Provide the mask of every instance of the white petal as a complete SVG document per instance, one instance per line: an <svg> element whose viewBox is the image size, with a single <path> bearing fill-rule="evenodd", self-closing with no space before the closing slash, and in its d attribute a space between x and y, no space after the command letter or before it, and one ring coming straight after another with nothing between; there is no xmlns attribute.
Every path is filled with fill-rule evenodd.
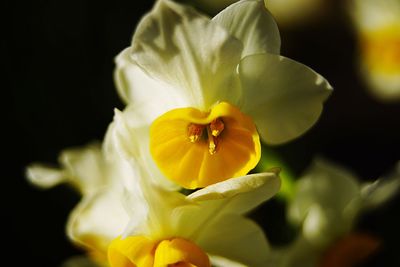
<svg viewBox="0 0 400 267"><path fill-rule="evenodd" d="M187 198L194 201L208 203L214 207L222 204L224 208L219 212L225 212L244 213L252 209L273 196L279 191L280 185L280 180L277 173L270 172L266 173L251 174L246 176L234 178L215 184L199 190L191 194Z"/></svg>
<svg viewBox="0 0 400 267"><path fill-rule="evenodd" d="M295 193L288 207L288 219L296 225L302 225L302 234L304 238L314 246L321 248L325 247L337 238L350 231L354 225L355 219L361 210L360 201L360 187L356 177L348 171L336 165L320 159L317 159L305 176L301 178L296 182Z"/></svg>
<svg viewBox="0 0 400 267"><path fill-rule="evenodd" d="M391 199L397 194L399 193L400 189L400 169L388 176L381 178L372 183L364 184L361 190L361 195L363 203L362 204L365 208L369 209L378 207L384 204ZM400 166L400 164L397 165Z"/></svg>
<svg viewBox="0 0 400 267"><path fill-rule="evenodd" d="M202 233L195 240L196 244L197 244L211 254L222 256L231 260L239 262L247 266L258 267L264 267L268 257L269 246L262 230L256 223L237 214L226 214L213 223L209 224L207 228L198 230Z"/></svg>
<svg viewBox="0 0 400 267"><path fill-rule="evenodd" d="M213 22L214 22L222 26L229 31L229 33L239 39L243 44L242 58L246 56L261 53L266 53L279 54L280 50L280 37L278 27L271 14L266 9L263 1L251 0L240 1L228 7L213 18Z"/></svg>
<svg viewBox="0 0 400 267"><path fill-rule="evenodd" d="M289 267L313 267L318 266L317 264L320 257L321 253L320 249L315 247L307 240L300 235L297 239L288 245L283 247L274 248L270 251L269 256L268 263L264 266Z"/></svg>
<svg viewBox="0 0 400 267"><path fill-rule="evenodd" d="M56 185L60 183L65 182L75 187L83 194L88 194L103 186L108 180L106 174L105 176L104 159L99 144L94 143L83 147L65 149L60 154L59 158L60 168L49 167L39 164L33 164L27 168L27 178L33 183L44 188L48 188Z"/></svg>
<svg viewBox="0 0 400 267"><path fill-rule="evenodd" d="M95 191L99 188L104 186L108 182L107 175L105 175L105 163L100 145L96 143L95 144L91 144L81 148L66 149L60 154L59 161L66 170L70 179L70 183L78 187L83 194L88 194Z"/></svg>
<svg viewBox="0 0 400 267"><path fill-rule="evenodd" d="M26 170L26 176L30 182L37 186L44 188L49 188L57 185L64 182L68 179L65 174L61 169L52 167L46 166L42 164L34 163L36 164L31 164Z"/></svg>
<svg viewBox="0 0 400 267"><path fill-rule="evenodd" d="M236 67L239 62L242 46L238 40L230 36L227 31L196 11L195 9L166 0L159 0L149 14L142 19L137 28L132 43L131 58L147 72L149 76L169 84L174 91L167 99L154 95L154 102L170 101L173 95L181 95L186 101L187 105L207 111L212 105L218 101L236 102L240 93L236 76L234 75Z"/></svg>
<svg viewBox="0 0 400 267"><path fill-rule="evenodd" d="M137 106L130 106L123 112L115 110L114 120L110 135L112 135L112 144L122 157L129 161L130 165L134 168L142 168L147 169L149 173L147 177L151 180L153 184L163 187L165 189L174 191L179 189L180 187L165 177L156 165L151 155L149 145L149 129L150 125L140 116L141 109Z"/></svg>
<svg viewBox="0 0 400 267"><path fill-rule="evenodd" d="M242 110L253 118L263 141L270 144L277 144L286 142L301 135L311 127L318 119L322 111L322 105L330 93L332 89L328 82L321 76L309 68L299 63L284 57L270 54L260 54L246 57L242 60L239 66L239 73L243 88L243 105Z"/></svg>
<svg viewBox="0 0 400 267"><path fill-rule="evenodd" d="M145 119L147 116L150 122L160 115L173 108L180 107L185 107L187 104L184 99L175 88L171 87L166 83L160 80L154 79L147 74L130 58L131 48L129 47L122 51L116 58L116 67L114 73L114 77L118 92L126 104L139 105L142 111L142 115ZM161 99L168 99L168 101L156 101Z"/></svg>
<svg viewBox="0 0 400 267"><path fill-rule="evenodd" d="M128 224L129 218L122 204L123 202L123 195L122 191L116 191L113 189L108 188L91 195L85 196L71 214L67 226L67 233L70 239L79 244L98 250L107 251L107 247L111 241L123 233L124 228Z"/></svg>
<svg viewBox="0 0 400 267"><path fill-rule="evenodd" d="M235 262L229 259L221 257L222 256L209 255L212 266L221 267L245 267L247 266L241 263Z"/></svg>
<svg viewBox="0 0 400 267"><path fill-rule="evenodd" d="M177 218L176 225L177 232L183 236L192 239L199 235L202 230L212 224L225 214L242 214L247 212L254 208L273 196L279 190L280 184L280 180L276 173L260 173L231 179L205 188L197 191L186 197L197 205L195 206L190 206L174 209L174 216Z"/></svg>

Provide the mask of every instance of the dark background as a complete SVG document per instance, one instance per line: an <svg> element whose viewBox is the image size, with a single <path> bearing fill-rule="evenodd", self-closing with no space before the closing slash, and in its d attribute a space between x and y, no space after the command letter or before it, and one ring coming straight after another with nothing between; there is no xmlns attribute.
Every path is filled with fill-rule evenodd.
<svg viewBox="0 0 400 267"><path fill-rule="evenodd" d="M114 66L113 59L121 50L129 45L132 34L139 19L152 5L151 1L110 1L106 3L86 0L35 1L5 2L3 32L1 44L5 69L2 85L2 107L6 116L2 123L3 142L2 147L2 195L2 243L6 245L5 257L15 260L13 266L58 266L64 259L81 252L69 243L64 232L64 226L69 213L80 198L68 188L61 186L46 191L38 190L26 182L24 175L25 166L34 161L56 163L58 152L67 147L83 145L95 139L100 140L112 119L114 107L123 108L114 88L112 74ZM370 97L358 75L355 59L357 53L355 36L340 1L332 1L331 10L316 23L292 29L281 29L282 41L282 54L310 66L328 79L335 89L325 106L321 119L306 135L288 144L275 149L292 166L297 175L306 168L315 155L321 155L353 170L365 180L374 179L391 170L400 156L400 102L389 104L381 103ZM400 201L399 196L379 210L367 215L359 226L382 237L386 248L365 266L400 266L400 257L396 255L400 234L399 229L400 222L398 206ZM271 229L279 229L280 225L274 222L274 216L284 217L279 204L273 202L257 210L255 218L264 224L273 242L277 239ZM273 216L264 214L271 211Z"/></svg>

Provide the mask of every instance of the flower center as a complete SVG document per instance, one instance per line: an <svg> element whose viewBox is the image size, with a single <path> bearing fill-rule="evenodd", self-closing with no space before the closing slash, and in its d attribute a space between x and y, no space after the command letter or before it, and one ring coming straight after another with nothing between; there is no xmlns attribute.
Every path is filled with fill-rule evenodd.
<svg viewBox="0 0 400 267"><path fill-rule="evenodd" d="M251 118L241 113L239 109L228 103L222 102L217 104L207 113L194 108L181 108L172 110L158 117L153 123L150 130L150 150L153 158L160 170L170 179L185 188L192 189L203 187L234 177L246 175L259 162L261 151L259 137L255 126Z"/></svg>
<svg viewBox="0 0 400 267"><path fill-rule="evenodd" d="M217 118L210 122L212 123L206 125L202 125L198 124L190 123L188 127L188 137L190 141L190 142L194 143L199 141L202 137L204 133L204 129L206 128L207 139L208 143L209 153L212 155L216 153L217 149L218 140L218 136L221 134L224 129L224 124L222 120L223 119Z"/></svg>
<svg viewBox="0 0 400 267"><path fill-rule="evenodd" d="M185 239L179 238L174 238L157 241L152 240L144 236L132 236L123 239L119 238L115 239L110 245L108 251L108 260L111 267L170 267L175 266L186 267L211 267L210 262L206 253L199 247L195 244Z"/></svg>

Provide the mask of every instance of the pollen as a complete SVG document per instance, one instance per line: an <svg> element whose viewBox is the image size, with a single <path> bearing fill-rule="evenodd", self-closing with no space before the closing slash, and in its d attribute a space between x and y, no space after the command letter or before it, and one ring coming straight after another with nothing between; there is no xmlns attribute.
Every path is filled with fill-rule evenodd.
<svg viewBox="0 0 400 267"><path fill-rule="evenodd" d="M222 119L218 118L216 119L215 119L211 122L209 127L210 127L212 135L212 136L217 137L219 136L224 129L224 127L225 127L223 122Z"/></svg>
<svg viewBox="0 0 400 267"><path fill-rule="evenodd" d="M193 143L199 141L203 134L203 131L205 127L204 125L200 125L191 123L188 127L188 137L190 141L191 142Z"/></svg>
<svg viewBox="0 0 400 267"><path fill-rule="evenodd" d="M212 131L210 126L207 127L208 141L209 152L212 156L213 155L217 152L218 137L215 136Z"/></svg>

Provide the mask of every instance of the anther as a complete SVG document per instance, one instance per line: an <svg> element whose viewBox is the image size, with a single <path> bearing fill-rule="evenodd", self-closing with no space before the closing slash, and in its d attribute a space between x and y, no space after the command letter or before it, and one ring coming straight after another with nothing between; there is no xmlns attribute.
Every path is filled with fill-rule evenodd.
<svg viewBox="0 0 400 267"><path fill-rule="evenodd" d="M210 127L207 127L208 140L209 144L209 153L212 155L214 155L216 152L218 141L217 137L213 136Z"/></svg>
<svg viewBox="0 0 400 267"><path fill-rule="evenodd" d="M224 124L222 120L218 118L216 118L210 123L210 127L212 136L217 137L219 136L224 129Z"/></svg>
<svg viewBox="0 0 400 267"><path fill-rule="evenodd" d="M205 125L193 124L192 122L188 127L188 135L190 142L192 142L193 143L198 141L201 137L203 133L203 131L205 127Z"/></svg>

